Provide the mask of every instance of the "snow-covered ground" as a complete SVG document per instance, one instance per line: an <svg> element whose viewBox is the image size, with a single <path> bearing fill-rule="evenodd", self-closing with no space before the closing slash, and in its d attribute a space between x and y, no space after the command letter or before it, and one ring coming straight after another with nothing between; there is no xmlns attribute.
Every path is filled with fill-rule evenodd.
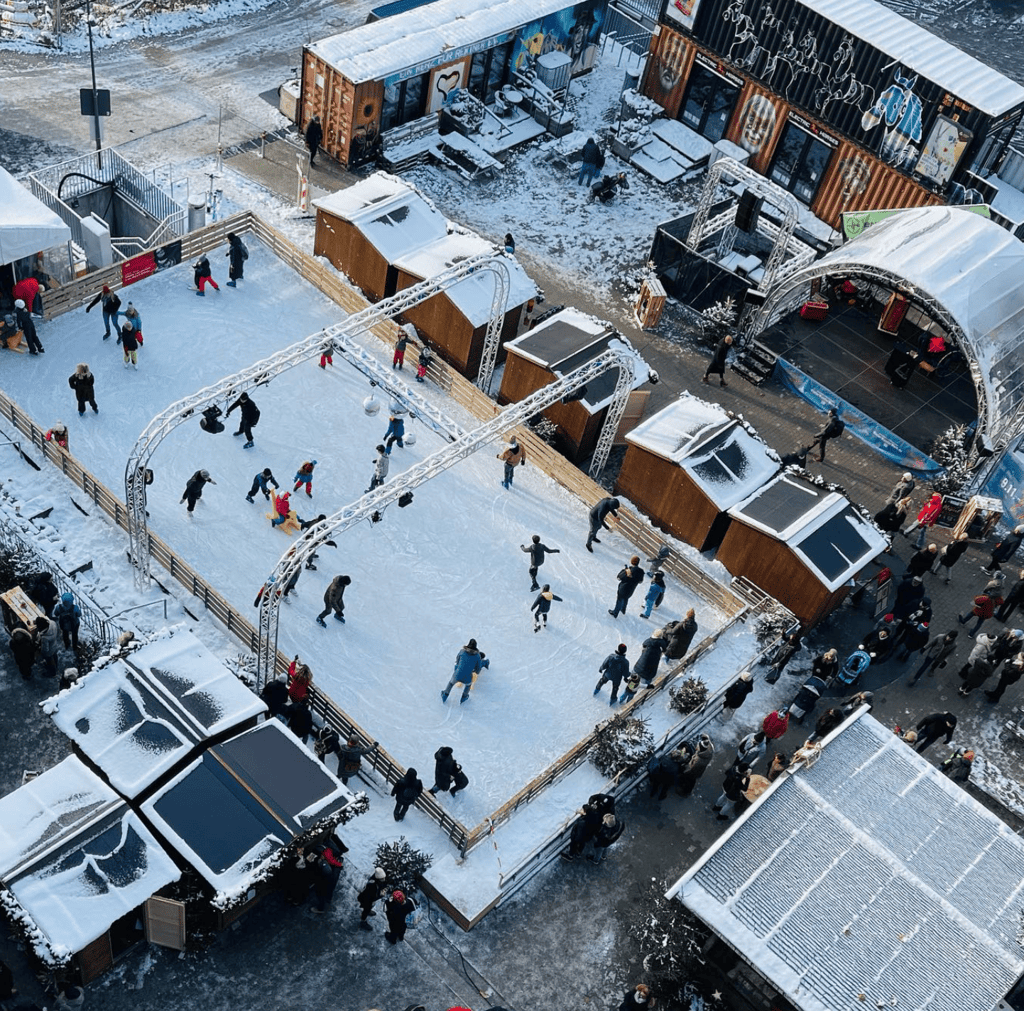
<svg viewBox="0 0 1024 1011"><path fill-rule="evenodd" d="M471 778L471 789L458 800L460 820L475 825L608 715L608 702L591 697L600 661L623 640L633 661L652 627L637 616L643 586L627 616L611 619L616 573L634 549L610 533L591 555L584 550L586 506L528 464L519 471L513 491L503 490L497 442L417 489L410 508L389 507L382 522L354 527L321 553L318 571L301 574L295 602L283 608L279 646L309 662L324 690L404 765L416 767L429 780L434 750L450 744ZM237 289L227 289L219 250L210 257L222 290L195 297L189 264L164 271L121 291L143 314L145 342L137 369L125 368L113 339L104 342L97 312L78 311L40 326L46 355L11 360L4 390L46 428L59 419L68 423L73 454L115 493L122 493L126 454L149 420L162 407L343 318L336 307L251 238L245 279ZM253 620L253 598L292 539L270 525L262 498L253 506L244 499L255 473L268 465L285 488L304 459L318 460L311 498L294 496L300 517L331 514L359 497L369 484L374 453L387 425L386 409L371 418L362 409L369 382L337 356L333 368L320 370L315 358L252 392L262 414L251 451L233 436L237 411L223 434L209 435L191 418L163 441L150 462L156 478L149 490L150 528ZM548 557L540 575L564 601L554 603L547 631L532 633L527 557L519 548L534 532L562 553ZM457 651L472 636L491 661L466 705L440 699ZM724 616L671 581L659 622L696 607L702 636L721 626ZM326 631L314 625L326 585L337 572L351 575L344 626L330 619ZM79 417L66 379L81 360L94 370L99 413ZM446 445L430 428L412 420L415 446L393 449L392 468L402 470ZM179 501L189 475L203 467L214 477L191 519ZM374 354L389 363L389 349L369 339ZM456 419L468 429L477 423L461 411Z"/></svg>

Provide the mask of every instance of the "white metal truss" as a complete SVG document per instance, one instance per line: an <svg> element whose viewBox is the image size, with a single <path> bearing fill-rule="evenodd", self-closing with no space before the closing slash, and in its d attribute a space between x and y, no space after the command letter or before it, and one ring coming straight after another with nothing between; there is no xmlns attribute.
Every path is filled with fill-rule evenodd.
<svg viewBox="0 0 1024 1011"><path fill-rule="evenodd" d="M489 395L495 365L499 348L505 313L508 308L508 299L510 288L510 278L508 269L501 257L496 257L490 263L487 269L493 271L495 283L492 298L491 313L486 331L477 381L477 385L484 393Z"/></svg>
<svg viewBox="0 0 1024 1011"><path fill-rule="evenodd" d="M363 310L334 325L173 404L153 418L130 451L125 472L125 492L130 555L137 585L144 590L149 585L150 559L146 513L146 487L144 477L148 464L159 443L179 425L189 420L198 421L205 409L235 399L240 393L268 383L272 378L326 351L337 351L359 370L368 375L411 411L448 439L458 438L462 431L422 397L400 381L353 340L354 336L448 289L478 271L493 271L496 294L488 329L500 336L505 304L498 307L498 292L507 299L508 273L502 253L488 252L467 258L456 266ZM498 347L495 340L490 365L491 372Z"/></svg>
<svg viewBox="0 0 1024 1011"><path fill-rule="evenodd" d="M521 401L514 403L475 430L463 434L450 445L443 447L421 462L312 527L284 553L266 582L267 590L260 601L257 676L259 689L274 675L278 639L280 596L272 588L284 586L327 539L342 533L358 523L368 521L402 496L442 473L498 437L525 422L535 414L614 367L619 371L616 396L621 385L627 392L633 388L635 357L627 350L611 347L600 355ZM618 424L612 405L604 426L613 433Z"/></svg>
<svg viewBox="0 0 1024 1011"><path fill-rule="evenodd" d="M729 210L727 223L723 222L721 214L709 222L711 208L715 204L719 184L726 175L741 180L746 187L782 213L782 225L777 230L759 287L765 289L769 288L783 263L799 216L799 205L792 195L752 169L728 157L721 157L710 166L695 214L685 244L696 252L707 238L722 228L722 236L717 248L719 257L731 251L737 230L735 223L736 209Z"/></svg>

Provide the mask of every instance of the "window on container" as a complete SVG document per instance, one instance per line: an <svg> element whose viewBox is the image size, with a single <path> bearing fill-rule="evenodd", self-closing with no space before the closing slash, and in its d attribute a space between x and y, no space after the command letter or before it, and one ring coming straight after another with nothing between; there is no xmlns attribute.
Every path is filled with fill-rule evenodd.
<svg viewBox="0 0 1024 1011"><path fill-rule="evenodd" d="M986 137L972 163L971 170L982 177L986 176L995 169L1020 121L1016 120L1005 125L993 134Z"/></svg>
<svg viewBox="0 0 1024 1011"><path fill-rule="evenodd" d="M816 196L832 155L832 149L827 145L793 123L788 123L778 144L769 174L770 178L780 186L790 192L804 203L810 205Z"/></svg>
<svg viewBox="0 0 1024 1011"><path fill-rule="evenodd" d="M513 44L511 42L498 46L491 50L487 76L487 88L485 102L491 102L494 95L508 80L510 62L513 48Z"/></svg>
<svg viewBox="0 0 1024 1011"><path fill-rule="evenodd" d="M386 132L401 123L400 112L404 86L404 82L385 86L381 115L381 131Z"/></svg>
<svg viewBox="0 0 1024 1011"><path fill-rule="evenodd" d="M735 107L740 91L724 79L699 65L695 65L691 73L679 118L687 125L714 143L722 139L728 122Z"/></svg>
<svg viewBox="0 0 1024 1011"><path fill-rule="evenodd" d="M426 87L427 75L409 78L405 83L405 91L403 103L402 122L408 122L419 118L424 114L426 94Z"/></svg>
<svg viewBox="0 0 1024 1011"><path fill-rule="evenodd" d="M468 84L468 89L472 95L482 101L486 99L486 86L490 53L489 50L472 55Z"/></svg>

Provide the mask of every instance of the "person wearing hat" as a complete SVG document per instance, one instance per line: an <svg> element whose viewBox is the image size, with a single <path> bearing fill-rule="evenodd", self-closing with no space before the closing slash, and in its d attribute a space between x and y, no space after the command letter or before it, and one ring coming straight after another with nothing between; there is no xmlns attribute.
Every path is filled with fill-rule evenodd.
<svg viewBox="0 0 1024 1011"><path fill-rule="evenodd" d="M640 655L634 665L633 673L639 676L648 688L656 676L662 655L667 644L663 629L656 629L651 636L643 641Z"/></svg>
<svg viewBox="0 0 1024 1011"><path fill-rule="evenodd" d="M496 456L503 462L504 467L502 485L506 490L510 489L513 483L515 468L520 465L525 464L526 456L524 448L519 444L515 436L512 436L508 447Z"/></svg>
<svg viewBox="0 0 1024 1011"><path fill-rule="evenodd" d="M721 387L726 387L728 384L725 378L725 371L728 355L733 343L733 335L726 334L716 344L710 361L702 378L702 383L709 383L711 375L718 374Z"/></svg>
<svg viewBox="0 0 1024 1011"><path fill-rule="evenodd" d="M916 744L916 751L921 754L936 741L945 734L945 744L950 743L958 721L954 714L948 712L944 713L935 713L923 718L915 725L918 736Z"/></svg>
<svg viewBox="0 0 1024 1011"><path fill-rule="evenodd" d="M17 326L22 332L28 345L30 354L34 355L45 351L38 339L34 321L23 300L19 299L14 302Z"/></svg>
<svg viewBox="0 0 1024 1011"><path fill-rule="evenodd" d="M992 550L989 564L982 567L983 571L990 572L999 571L1001 563L1009 561L1019 549L1024 538L1024 525L1019 525L1014 527L1010 535L998 542Z"/></svg>
<svg viewBox="0 0 1024 1011"><path fill-rule="evenodd" d="M386 873L382 867L376 867L357 897L361 912L359 928L366 931L372 930L372 926L367 922L369 917L377 915L373 908L374 904L387 893Z"/></svg>
<svg viewBox="0 0 1024 1011"><path fill-rule="evenodd" d="M126 369L130 366L137 369L137 354L139 346L138 334L130 321L126 320L122 325L118 343L122 346L124 366Z"/></svg>
<svg viewBox="0 0 1024 1011"><path fill-rule="evenodd" d="M549 584L544 584L530 608L534 615L533 632L538 633L542 627L546 629L551 605L553 601L564 601L561 597L552 592Z"/></svg>
<svg viewBox="0 0 1024 1011"><path fill-rule="evenodd" d="M294 479L295 483L292 491L297 492L300 487L304 486L308 498L312 496L312 485L313 473L318 461L314 460L311 461L304 461L296 473Z"/></svg>
<svg viewBox="0 0 1024 1011"><path fill-rule="evenodd" d="M691 794L697 782L705 772L714 755L714 746L708 734L701 734L698 739L696 748L692 757L681 769L676 789L677 794L685 797Z"/></svg>
<svg viewBox="0 0 1024 1011"><path fill-rule="evenodd" d="M370 754L379 748L379 742L375 741L368 747L359 747L358 742L355 736L350 735L345 745L339 750L339 760L338 775L344 785L348 784L349 778L358 774L361 767L361 758Z"/></svg>
<svg viewBox="0 0 1024 1011"><path fill-rule="evenodd" d="M51 616L55 619L62 634L65 649L70 648L77 652L79 648L78 634L81 621L81 610L75 602L73 593L64 591Z"/></svg>
<svg viewBox="0 0 1024 1011"><path fill-rule="evenodd" d="M857 648L861 651L867 653L871 660L872 664L884 663L891 655L894 647L893 636L886 627L869 632L862 643Z"/></svg>
<svg viewBox="0 0 1024 1011"><path fill-rule="evenodd" d="M916 482L913 476L910 472L904 472L886 500L887 503L896 503L910 496L913 492L916 486Z"/></svg>
<svg viewBox="0 0 1024 1011"><path fill-rule="evenodd" d="M617 576L618 585L616 601L614 609L609 609L608 613L615 619L621 613L626 614L626 605L636 589L643 581L646 575L645 571L640 565L639 555L632 555L628 564L621 569Z"/></svg>
<svg viewBox="0 0 1024 1011"><path fill-rule="evenodd" d="M90 405L94 413L98 413L98 408L95 400L94 389L95 379L87 363L81 363L76 366L75 373L68 378L68 385L75 393L79 415L84 417L86 404Z"/></svg>
<svg viewBox="0 0 1024 1011"><path fill-rule="evenodd" d="M651 994L650 988L645 984L640 983L627 992L617 1011L637 1011L637 1009L649 1009L656 1007L656 1000Z"/></svg>
<svg viewBox="0 0 1024 1011"><path fill-rule="evenodd" d="M288 676L283 673L268 681L260 693L260 698L268 707L267 719L269 719L282 715L289 703L289 697L287 685Z"/></svg>
<svg viewBox="0 0 1024 1011"><path fill-rule="evenodd" d="M102 311L105 328L104 340L108 339L111 331L111 322L117 329L121 306L121 300L107 285L103 285L100 293L96 295L86 307L86 314L102 300Z"/></svg>
<svg viewBox="0 0 1024 1011"><path fill-rule="evenodd" d="M588 856L589 860L596 864L600 864L606 856L608 848L621 836L624 830L624 822L613 813L608 813L603 815L601 822L593 839L593 852Z"/></svg>
<svg viewBox="0 0 1024 1011"><path fill-rule="evenodd" d="M404 428L405 422L402 416L405 412L397 410L392 404L392 411L389 415L389 425L383 437L387 453L389 456L393 445L396 441L400 448L404 448Z"/></svg>
<svg viewBox="0 0 1024 1011"><path fill-rule="evenodd" d="M442 702L446 703L451 689L457 684L462 684L462 696L459 704L465 703L468 699L475 675L489 664L479 650L475 639L471 638L466 645L461 648L456 657L452 676L446 687L441 692Z"/></svg>
<svg viewBox="0 0 1024 1011"><path fill-rule="evenodd" d="M395 889L385 903L385 913L389 929L384 935L385 939L393 945L404 939L407 927L407 918L416 908L415 903L400 890Z"/></svg>
<svg viewBox="0 0 1024 1011"><path fill-rule="evenodd" d="M939 766L942 773L955 782L966 783L969 779L975 754L973 750L958 749Z"/></svg>
<svg viewBox="0 0 1024 1011"><path fill-rule="evenodd" d="M776 740L784 736L788 729L789 717L788 712L785 708L781 708L770 713L763 719L761 728L765 736L766 740Z"/></svg>
<svg viewBox="0 0 1024 1011"><path fill-rule="evenodd" d="M251 488L246 496L246 500L252 504L254 501L254 495L258 492L262 493L266 501L270 501L270 484L275 490L279 490L279 484L268 466L254 476Z"/></svg>
<svg viewBox="0 0 1024 1011"><path fill-rule="evenodd" d="M370 483L365 493L368 494L384 483L389 471L389 457L383 444L377 444L376 449L377 455L373 462L374 468Z"/></svg>
<svg viewBox="0 0 1024 1011"><path fill-rule="evenodd" d="M560 549L552 549L541 542L539 535L535 534L531 536L531 544L528 546L520 544L521 550L530 555L528 572L532 579L530 590L534 591L538 590L537 575L539 568L543 563L546 554L560 553Z"/></svg>
<svg viewBox="0 0 1024 1011"><path fill-rule="evenodd" d="M733 761L734 765L743 764L751 768L766 754L766 739L764 731L758 730L747 735L738 743L736 755Z"/></svg>
<svg viewBox="0 0 1024 1011"><path fill-rule="evenodd" d="M910 657L912 653L916 653L924 649L929 641L929 624L926 620L911 624L903 629L899 643L900 647L896 657L898 662L906 662Z"/></svg>
<svg viewBox="0 0 1024 1011"><path fill-rule="evenodd" d="M621 682L629 673L629 662L626 656L627 650L626 644L620 643L617 647L615 652L607 656L599 668L600 677L592 694L597 697L605 683L611 682L612 686L609 706L614 706L619 700L618 695Z"/></svg>
<svg viewBox="0 0 1024 1011"><path fill-rule="evenodd" d="M660 570L653 572L644 603L644 608L640 614L640 618L649 619L652 611L660 606L666 590L664 573Z"/></svg>
<svg viewBox="0 0 1024 1011"><path fill-rule="evenodd" d="M189 479L179 504L188 502L188 515L193 514L196 503L201 499L203 489L206 484L216 484L206 469L196 471Z"/></svg>
<svg viewBox="0 0 1024 1011"><path fill-rule="evenodd" d="M45 440L54 442L60 448L66 451L69 451L69 436L67 426L62 421L58 421L45 434Z"/></svg>
<svg viewBox="0 0 1024 1011"><path fill-rule="evenodd" d="M60 641L57 622L51 618L40 615L34 619L34 637L37 645L38 657L43 664L45 676L56 677L58 673L57 665Z"/></svg>

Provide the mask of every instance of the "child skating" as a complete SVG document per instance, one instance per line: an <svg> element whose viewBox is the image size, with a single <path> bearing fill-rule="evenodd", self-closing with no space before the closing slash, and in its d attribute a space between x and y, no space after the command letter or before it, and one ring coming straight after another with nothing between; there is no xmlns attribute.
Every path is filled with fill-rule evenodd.
<svg viewBox="0 0 1024 1011"><path fill-rule="evenodd" d="M258 492L262 492L266 501L270 502L270 490L269 486L272 485L275 491L279 489L279 485L269 468L264 468L262 471L257 473L254 477L252 485L246 497L247 502L254 503L254 495Z"/></svg>
<svg viewBox="0 0 1024 1011"><path fill-rule="evenodd" d="M316 460L303 462L296 474L295 474L293 491L297 491L304 485L307 497L312 497L312 482L314 469L317 464Z"/></svg>
<svg viewBox="0 0 1024 1011"><path fill-rule="evenodd" d="M666 589L663 572L658 571L653 574L645 599L645 609L640 615L642 618L649 619L651 614L652 609L657 609L660 605Z"/></svg>
<svg viewBox="0 0 1024 1011"><path fill-rule="evenodd" d="M205 296L205 286L208 282L213 288L219 292L219 287L213 279L208 258L204 253L194 265L194 281L197 289L196 294L199 296Z"/></svg>
<svg viewBox="0 0 1024 1011"><path fill-rule="evenodd" d="M389 468L389 457L383 444L379 444L376 448L377 456L374 461L374 469L370 484L366 493L369 493L379 486L383 484L387 476Z"/></svg>
<svg viewBox="0 0 1024 1011"><path fill-rule="evenodd" d="M544 584L539 594L530 608L534 612L534 633L539 632L542 627L547 628L548 614L553 601L560 601L564 599L551 592L549 584Z"/></svg>
<svg viewBox="0 0 1024 1011"><path fill-rule="evenodd" d="M419 351L416 373L416 381L420 383L424 383L428 368L432 360L432 355L429 348L425 346Z"/></svg>

